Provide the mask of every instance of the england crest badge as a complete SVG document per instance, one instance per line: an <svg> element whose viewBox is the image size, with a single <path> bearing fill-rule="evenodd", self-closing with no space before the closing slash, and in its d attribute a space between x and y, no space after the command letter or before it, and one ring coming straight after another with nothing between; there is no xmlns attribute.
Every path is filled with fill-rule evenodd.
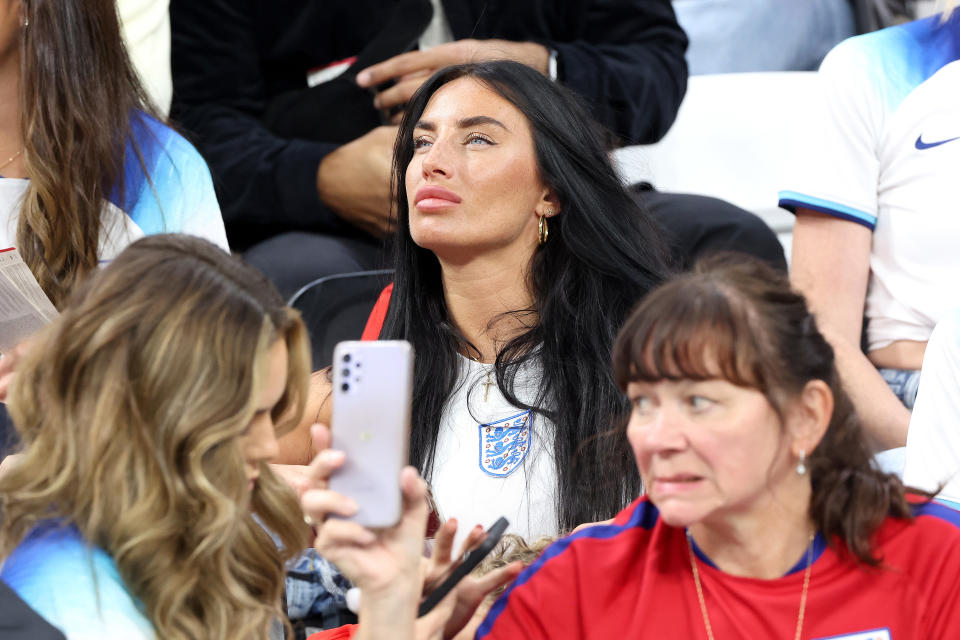
<svg viewBox="0 0 960 640"><path fill-rule="evenodd" d="M496 477L506 477L521 465L529 451L532 438L530 428L531 413L529 410L495 422L480 424L478 428L480 449L479 460L480 468L489 475Z"/></svg>

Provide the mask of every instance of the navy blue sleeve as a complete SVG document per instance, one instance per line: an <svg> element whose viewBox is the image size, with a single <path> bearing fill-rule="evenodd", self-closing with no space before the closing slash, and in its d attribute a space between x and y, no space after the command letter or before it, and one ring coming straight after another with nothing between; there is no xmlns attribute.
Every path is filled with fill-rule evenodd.
<svg viewBox="0 0 960 640"><path fill-rule="evenodd" d="M688 41L677 21L670 0L594 0L587 5L575 41L551 43L558 53L559 81L586 98L592 105L594 116L617 135L625 144L646 144L655 142L664 136L674 120L685 92L688 74L685 53Z"/></svg>

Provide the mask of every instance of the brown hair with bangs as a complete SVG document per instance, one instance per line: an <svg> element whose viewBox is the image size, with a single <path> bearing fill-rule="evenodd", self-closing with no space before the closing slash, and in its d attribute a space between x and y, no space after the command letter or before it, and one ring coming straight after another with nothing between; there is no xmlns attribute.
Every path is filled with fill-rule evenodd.
<svg viewBox="0 0 960 640"><path fill-rule="evenodd" d="M833 393L834 409L828 428L809 459L812 488L810 517L832 546L838 537L858 560L872 566L880 565L870 539L887 516L913 519L903 483L894 475L881 472L875 464L850 401L843 389L835 366L833 349L821 335L802 295L791 289L786 276L759 261L743 255L718 255L701 261L692 270L673 279L647 296L624 324L612 351L615 381L623 390L632 381L725 379L735 385L757 389L764 394L781 418L789 400L797 396L811 380L823 380Z"/></svg>

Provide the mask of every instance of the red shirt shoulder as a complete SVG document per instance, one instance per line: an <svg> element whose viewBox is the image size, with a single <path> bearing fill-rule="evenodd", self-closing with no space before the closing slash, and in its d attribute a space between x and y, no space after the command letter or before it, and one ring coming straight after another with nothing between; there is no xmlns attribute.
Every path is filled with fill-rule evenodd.
<svg viewBox="0 0 960 640"><path fill-rule="evenodd" d="M379 296L369 316L361 337L362 341L374 341L379 339L389 307L390 300L392 295L393 282L385 287Z"/></svg>
<svg viewBox="0 0 960 640"><path fill-rule="evenodd" d="M336 628L327 630L312 634L306 638L308 640L349 640L354 636L357 631L358 625L346 625Z"/></svg>

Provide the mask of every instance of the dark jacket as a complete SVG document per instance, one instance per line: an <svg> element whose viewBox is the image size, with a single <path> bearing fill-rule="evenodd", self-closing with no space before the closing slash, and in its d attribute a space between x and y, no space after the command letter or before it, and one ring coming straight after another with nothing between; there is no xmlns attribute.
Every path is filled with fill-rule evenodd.
<svg viewBox="0 0 960 640"><path fill-rule="evenodd" d="M318 200L315 173L320 162L338 143L279 136L266 125L265 115L272 102L289 92L305 90L307 71L357 55L379 32L395 0L171 0L174 94L173 117L184 127L210 165L233 247L284 228L335 232L348 226ZM455 38L502 39L540 42L558 52L559 81L587 99L596 118L627 143L650 143L663 136L674 119L686 88L685 36L676 21L670 0L443 0L444 9ZM338 118L338 113L327 113L317 117Z"/></svg>

